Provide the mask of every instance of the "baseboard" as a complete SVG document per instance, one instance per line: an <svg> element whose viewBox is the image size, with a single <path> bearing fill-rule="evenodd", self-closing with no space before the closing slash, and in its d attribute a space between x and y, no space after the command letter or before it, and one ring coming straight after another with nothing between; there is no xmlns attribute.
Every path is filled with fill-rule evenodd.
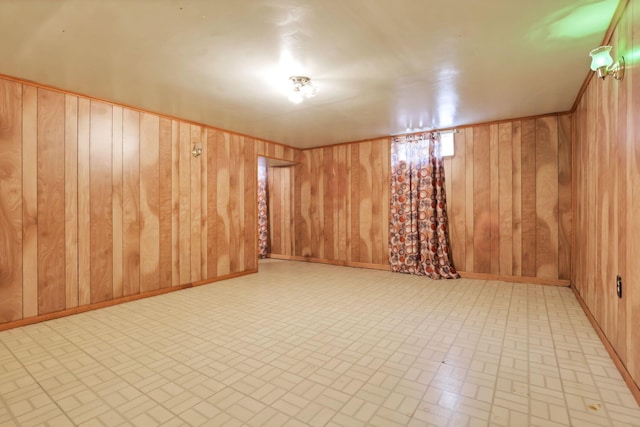
<svg viewBox="0 0 640 427"><path fill-rule="evenodd" d="M271 254L267 257L274 259L289 260L307 262L326 264L341 266L346 266L351 267L371 269L378 270L390 271L389 265L385 264L378 264L368 263L354 262L338 260L333 260L311 257L294 256L288 255Z"/></svg>
<svg viewBox="0 0 640 427"><path fill-rule="evenodd" d="M460 272L461 277L482 280L494 280L518 283L527 283L556 286L570 286L570 280L554 279L547 279L531 277L496 275L482 273ZM338 260L331 260L319 258L275 254L271 254L267 257L275 259L289 260L328 264L333 265L354 267L390 271L390 266L387 264L377 264L353 262Z"/></svg>
<svg viewBox="0 0 640 427"><path fill-rule="evenodd" d="M259 270L251 269L245 271L230 274L214 278L172 287L160 289L110 300L73 308L8 322L0 324L0 331L6 330L42 322L68 316L86 312L115 305L146 298L190 288L255 273Z"/></svg>
<svg viewBox="0 0 640 427"><path fill-rule="evenodd" d="M570 286L570 281L562 279L549 279L533 277L519 276L499 275L480 273L458 271L461 277L466 278L485 280L493 280L517 283L527 283L545 285L566 287Z"/></svg>

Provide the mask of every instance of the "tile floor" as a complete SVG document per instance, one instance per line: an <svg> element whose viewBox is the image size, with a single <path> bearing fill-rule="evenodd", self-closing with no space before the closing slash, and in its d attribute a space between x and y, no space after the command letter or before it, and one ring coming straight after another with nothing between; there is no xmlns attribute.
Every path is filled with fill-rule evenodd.
<svg viewBox="0 0 640 427"><path fill-rule="evenodd" d="M640 426L640 410L569 289L473 280L441 281L384 272L314 264L268 260L260 264L260 273L0 333L0 425L101 426L131 425L294 426L560 426Z"/></svg>

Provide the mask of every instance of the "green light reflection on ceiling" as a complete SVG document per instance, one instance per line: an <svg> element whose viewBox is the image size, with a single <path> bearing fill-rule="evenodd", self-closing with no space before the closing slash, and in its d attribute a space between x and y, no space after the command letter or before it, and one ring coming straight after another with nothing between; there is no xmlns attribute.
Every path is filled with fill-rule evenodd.
<svg viewBox="0 0 640 427"><path fill-rule="evenodd" d="M534 39L577 39L596 34L604 34L609 25L618 4L618 0L603 0L590 3L582 6L565 8L551 15L530 32L530 37Z"/></svg>

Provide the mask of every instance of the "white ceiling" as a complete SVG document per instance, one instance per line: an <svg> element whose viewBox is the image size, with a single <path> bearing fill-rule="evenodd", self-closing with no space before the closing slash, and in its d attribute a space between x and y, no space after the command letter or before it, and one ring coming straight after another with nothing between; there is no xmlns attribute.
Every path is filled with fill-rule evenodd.
<svg viewBox="0 0 640 427"><path fill-rule="evenodd" d="M600 44L619 0L131 0L0 0L0 73L17 77L302 148L426 129L435 129L496 120L569 110L589 70L589 51ZM284 92L289 75L309 75L320 90L317 96L298 105L289 102Z"/></svg>

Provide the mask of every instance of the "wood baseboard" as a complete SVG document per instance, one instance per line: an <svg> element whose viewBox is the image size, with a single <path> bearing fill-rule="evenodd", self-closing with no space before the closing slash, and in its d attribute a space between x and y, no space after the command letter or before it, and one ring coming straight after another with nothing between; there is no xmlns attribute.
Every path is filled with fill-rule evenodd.
<svg viewBox="0 0 640 427"><path fill-rule="evenodd" d="M479 273L458 271L461 277L466 278L485 280L492 280L516 283L527 283L545 285L566 287L570 286L570 281L561 279L549 279L533 277L518 276L496 275L483 273Z"/></svg>
<svg viewBox="0 0 640 427"><path fill-rule="evenodd" d="M290 260L296 261L318 263L342 266L371 269L378 270L390 271L389 265L345 261L339 260L332 260L319 258L285 255L274 254L270 254L268 257L273 259Z"/></svg>
<svg viewBox="0 0 640 427"><path fill-rule="evenodd" d="M154 296L212 283L220 281L250 274L257 273L258 269L251 269L245 271L191 283L181 285L123 297L111 300L63 310L0 324L0 331L6 330L68 316L111 306Z"/></svg>
<svg viewBox="0 0 640 427"><path fill-rule="evenodd" d="M640 407L640 385L636 383L612 345L604 333L600 326L575 287L571 287L575 296L582 308L585 314L594 328L599 337L621 375L638 404Z"/></svg>

